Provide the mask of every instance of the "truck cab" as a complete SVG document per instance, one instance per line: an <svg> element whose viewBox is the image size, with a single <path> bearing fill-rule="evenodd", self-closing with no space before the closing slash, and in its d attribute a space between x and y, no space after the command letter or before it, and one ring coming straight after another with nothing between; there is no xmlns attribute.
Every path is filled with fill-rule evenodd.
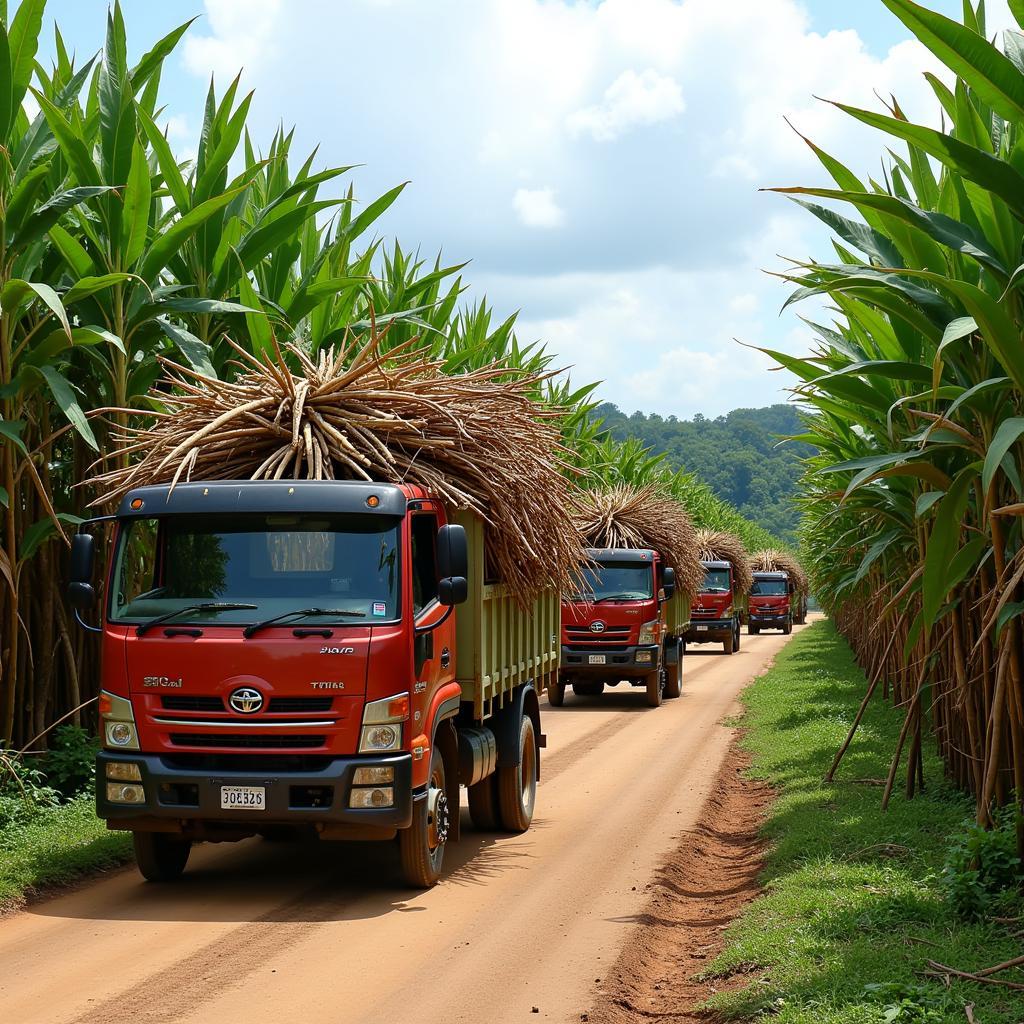
<svg viewBox="0 0 1024 1024"><path fill-rule="evenodd" d="M678 618L681 595L677 594L674 568L665 565L658 551L651 549L588 548L582 591L563 600L561 620L561 666L557 683L548 689L549 702L555 706L563 704L566 685L578 696L599 696L607 685L616 686L623 682L645 689L649 706L659 706L663 698L680 696L681 652Z"/></svg>
<svg viewBox="0 0 1024 1024"><path fill-rule="evenodd" d="M502 822L519 832L530 824L542 740L536 692L522 682L498 710L476 690L474 627L481 621L482 539L470 567L465 526L451 523L443 503L418 487L334 481L257 481L147 486L128 492L109 521L114 526L101 621L102 661L99 710L102 747L97 759L97 812L113 828L133 831L138 866L151 881L180 875L193 840L233 840L256 834L313 834L325 839L398 839L407 881L424 887L438 880L446 840L458 836L459 784L486 785L495 805L499 763L517 766L505 783ZM74 538L69 596L77 615L95 607L93 535L86 531ZM456 609L473 589L475 604L461 628Z"/></svg>
<svg viewBox="0 0 1024 1024"><path fill-rule="evenodd" d="M740 627L742 615L742 599L736 592L735 571L729 561L702 560L705 575L692 610L690 627L685 636L686 643L698 643L721 642L726 654L733 654L740 649Z"/></svg>
<svg viewBox="0 0 1024 1024"><path fill-rule="evenodd" d="M791 633L794 621L798 621L800 617L796 606L801 599L789 574L782 571L762 571L753 573L753 583L749 597L748 633L757 635L762 629L778 629L787 635Z"/></svg>

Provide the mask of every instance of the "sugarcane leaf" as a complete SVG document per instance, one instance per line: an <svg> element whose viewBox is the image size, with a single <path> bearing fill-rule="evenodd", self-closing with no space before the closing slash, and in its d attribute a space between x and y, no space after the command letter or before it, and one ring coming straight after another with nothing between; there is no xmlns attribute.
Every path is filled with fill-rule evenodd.
<svg viewBox="0 0 1024 1024"><path fill-rule="evenodd" d="M105 343L112 345L126 355L123 340L102 327L74 327L70 339L61 331L53 331L32 348L24 358L25 364L37 367L41 366L72 347L93 346Z"/></svg>
<svg viewBox="0 0 1024 1024"><path fill-rule="evenodd" d="M48 516L28 526L22 538L18 554L19 560L23 561L32 557L43 544L57 535L57 525L54 519ZM67 524L76 526L84 522L84 518L70 513L57 512L56 520Z"/></svg>
<svg viewBox="0 0 1024 1024"><path fill-rule="evenodd" d="M145 110L138 106L136 110L139 122L156 156L162 177L180 215L184 215L192 206L190 195L175 157L165 137Z"/></svg>
<svg viewBox="0 0 1024 1024"><path fill-rule="evenodd" d="M927 543L922 584L922 600L923 622L929 628L934 625L943 601L954 584L950 582L950 565L959 550L963 516L975 477L973 472L965 470L958 475L939 504Z"/></svg>
<svg viewBox="0 0 1024 1024"><path fill-rule="evenodd" d="M207 298L171 297L143 308L144 314L147 309L156 312L198 313L207 314L251 313L258 311L251 307L238 303L223 300Z"/></svg>
<svg viewBox="0 0 1024 1024"><path fill-rule="evenodd" d="M850 585L855 586L864 579L871 567L885 552L892 543L898 539L900 535L899 531L894 530L888 532L874 542L866 553Z"/></svg>
<svg viewBox="0 0 1024 1024"><path fill-rule="evenodd" d="M139 272L145 281L152 281L166 266L168 262L185 242L194 235L197 230L220 210L233 200L240 190L234 190L211 198L185 214L168 229L156 237L143 258Z"/></svg>
<svg viewBox="0 0 1024 1024"><path fill-rule="evenodd" d="M1000 425L986 454L982 476L983 489L987 492L996 473L1010 449L1019 439L1024 432L1024 418L1015 417L1004 420Z"/></svg>
<svg viewBox="0 0 1024 1024"><path fill-rule="evenodd" d="M55 194L26 219L21 229L14 238L11 244L21 249L45 235L58 221L66 211L90 199L113 190L112 186L80 186L63 192Z"/></svg>
<svg viewBox="0 0 1024 1024"><path fill-rule="evenodd" d="M164 333L176 346L194 370L209 378L216 379L217 374L210 358L210 349L207 344L184 328L174 324L161 317L157 322Z"/></svg>
<svg viewBox="0 0 1024 1024"><path fill-rule="evenodd" d="M133 95L137 94L152 76L158 73L164 60L174 49L181 38L198 16L196 16L183 23L159 40L139 61L129 73Z"/></svg>
<svg viewBox="0 0 1024 1024"><path fill-rule="evenodd" d="M846 241L870 257L880 265L890 267L899 267L903 265L903 260L898 250L889 238L868 225L856 222L820 205L790 196L793 202L807 210L828 226Z"/></svg>
<svg viewBox="0 0 1024 1024"><path fill-rule="evenodd" d="M996 633L997 637L1001 634L1006 625L1013 619L1018 617L1024 614L1024 602L1009 602L1000 609L997 619L996 628Z"/></svg>
<svg viewBox="0 0 1024 1024"><path fill-rule="evenodd" d="M4 439L26 455L28 454L27 449L22 439L21 434L25 427L26 423L24 420L4 420L0 419L0 438Z"/></svg>
<svg viewBox="0 0 1024 1024"><path fill-rule="evenodd" d="M98 452L99 448L86 416L76 398L72 386L60 371L53 366L45 364L34 368L44 379L58 405L74 428L90 447Z"/></svg>
<svg viewBox="0 0 1024 1024"><path fill-rule="evenodd" d="M927 511L934 506L934 504L945 496L945 491L928 491L919 495L915 504L915 518L921 519Z"/></svg>
<svg viewBox="0 0 1024 1024"><path fill-rule="evenodd" d="M9 507L9 497L8 493L6 489L0 486L0 507L7 508Z"/></svg>
<svg viewBox="0 0 1024 1024"><path fill-rule="evenodd" d="M152 193L152 186L146 150L136 139L133 146L129 175L124 193L124 209L122 219L122 232L123 266L132 267L144 251L147 240Z"/></svg>
<svg viewBox="0 0 1024 1024"><path fill-rule="evenodd" d="M15 13L8 32L12 87L11 96L11 106L12 120L20 108L33 74L38 43L38 39L41 29L46 0L22 0Z"/></svg>
<svg viewBox="0 0 1024 1024"><path fill-rule="evenodd" d="M9 42L5 24L0 23L0 143L6 144L7 138L13 119L13 99L14 87L12 62Z"/></svg>
<svg viewBox="0 0 1024 1024"><path fill-rule="evenodd" d="M245 318L253 353L258 356L269 349L272 343L273 334L269 318L263 308L258 294L247 274L243 273L238 280L240 299L253 311L245 313Z"/></svg>
<svg viewBox="0 0 1024 1024"><path fill-rule="evenodd" d="M356 239L395 202L408 183L404 182L384 194L372 202L346 226L342 229L345 236L352 242Z"/></svg>
<svg viewBox="0 0 1024 1024"><path fill-rule="evenodd" d="M33 93L61 150L80 186L100 186L100 177L86 143L60 110L39 90L33 89Z"/></svg>
<svg viewBox="0 0 1024 1024"><path fill-rule="evenodd" d="M882 0L886 7L895 14L920 41L971 87L981 100L1009 122L1024 120L1024 77L1011 62L980 34L961 24L909 0Z"/></svg>
<svg viewBox="0 0 1024 1024"><path fill-rule="evenodd" d="M79 279L63 296L65 306L69 306L83 299L110 288L117 284L126 282L133 279L132 275L127 273L114 273L97 276L85 276Z"/></svg>
<svg viewBox="0 0 1024 1024"><path fill-rule="evenodd" d="M94 276L95 264L80 241L59 224L55 224L49 231L49 236L54 245L74 273L74 276L80 279L89 276Z"/></svg>

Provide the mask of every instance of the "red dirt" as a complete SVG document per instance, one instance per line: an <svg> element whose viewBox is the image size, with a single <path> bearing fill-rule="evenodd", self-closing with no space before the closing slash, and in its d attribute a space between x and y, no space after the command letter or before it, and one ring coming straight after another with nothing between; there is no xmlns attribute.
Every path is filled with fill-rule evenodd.
<svg viewBox="0 0 1024 1024"><path fill-rule="evenodd" d="M609 976L600 980L593 1010L580 1017L595 1024L632 1024L654 1020L678 1024L714 1022L716 1014L698 1007L717 992L748 985L752 977L744 972L703 980L698 977L725 945L724 930L761 891L759 881L766 846L758 831L775 796L770 786L745 777L751 759L734 741L695 829L682 834L674 854L663 864L648 887L650 897Z"/></svg>

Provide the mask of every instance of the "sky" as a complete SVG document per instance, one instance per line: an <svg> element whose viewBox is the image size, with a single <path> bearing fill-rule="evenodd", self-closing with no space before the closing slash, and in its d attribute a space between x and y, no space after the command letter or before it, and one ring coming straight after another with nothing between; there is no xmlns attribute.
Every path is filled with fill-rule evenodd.
<svg viewBox="0 0 1024 1024"><path fill-rule="evenodd" d="M775 276L787 258L829 258L828 237L811 216L763 187L829 184L824 171L786 121L862 174L877 173L886 140L827 105L825 98L879 108L877 95L895 94L911 118L936 124L936 103L921 74L937 64L878 0L160 0L122 0L132 52L138 54L176 24L200 14L164 71L162 94L172 142L183 155L194 147L210 75L221 90L241 68L245 87L256 90L250 119L256 144L267 145L277 125L295 126L299 151L318 149L323 166L359 164L351 179L364 203L404 180L410 185L380 224L381 235L449 263L466 262L467 302L486 297L500 320L516 310L521 341L542 340L578 384L601 379L597 396L622 408L689 418L786 400L791 379L751 345L804 354L812 336L792 309L780 314L789 287ZM51 0L48 10L81 57L102 46L106 0ZM989 1L990 30L1012 25L1004 0ZM957 17L961 0L928 0L931 7Z"/></svg>

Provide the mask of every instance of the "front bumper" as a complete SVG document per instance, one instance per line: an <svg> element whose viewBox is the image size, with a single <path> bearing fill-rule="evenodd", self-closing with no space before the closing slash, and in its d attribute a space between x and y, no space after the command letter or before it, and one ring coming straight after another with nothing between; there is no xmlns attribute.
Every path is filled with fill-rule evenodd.
<svg viewBox="0 0 1024 1024"><path fill-rule="evenodd" d="M132 819L160 819L246 825L314 824L349 825L388 828L408 828L412 820L412 755L407 753L370 758L358 757L334 759L323 769L299 772L239 770L199 770L168 766L160 755L105 751L97 754L97 815L107 820L110 828L131 828ZM389 766L394 767L394 803L392 807L352 809L348 805L356 767ZM146 802L129 804L113 802L106 798L106 764L114 762L131 762L139 765ZM266 787L266 810L223 810L220 805L221 785Z"/></svg>
<svg viewBox="0 0 1024 1024"><path fill-rule="evenodd" d="M736 629L735 619L728 619L710 619L692 620L684 638L687 642L722 641Z"/></svg>
<svg viewBox="0 0 1024 1024"><path fill-rule="evenodd" d="M659 644L608 647L573 645L561 645L561 672L568 674L582 674L600 676L618 676L651 672L657 667L658 661ZM590 656L606 658L603 664L590 664ZM646 660L638 660L638 654L646 658Z"/></svg>
<svg viewBox="0 0 1024 1024"><path fill-rule="evenodd" d="M752 611L749 616L749 622L754 625L781 626L785 625L790 619L790 615L788 611L784 612L754 612Z"/></svg>

